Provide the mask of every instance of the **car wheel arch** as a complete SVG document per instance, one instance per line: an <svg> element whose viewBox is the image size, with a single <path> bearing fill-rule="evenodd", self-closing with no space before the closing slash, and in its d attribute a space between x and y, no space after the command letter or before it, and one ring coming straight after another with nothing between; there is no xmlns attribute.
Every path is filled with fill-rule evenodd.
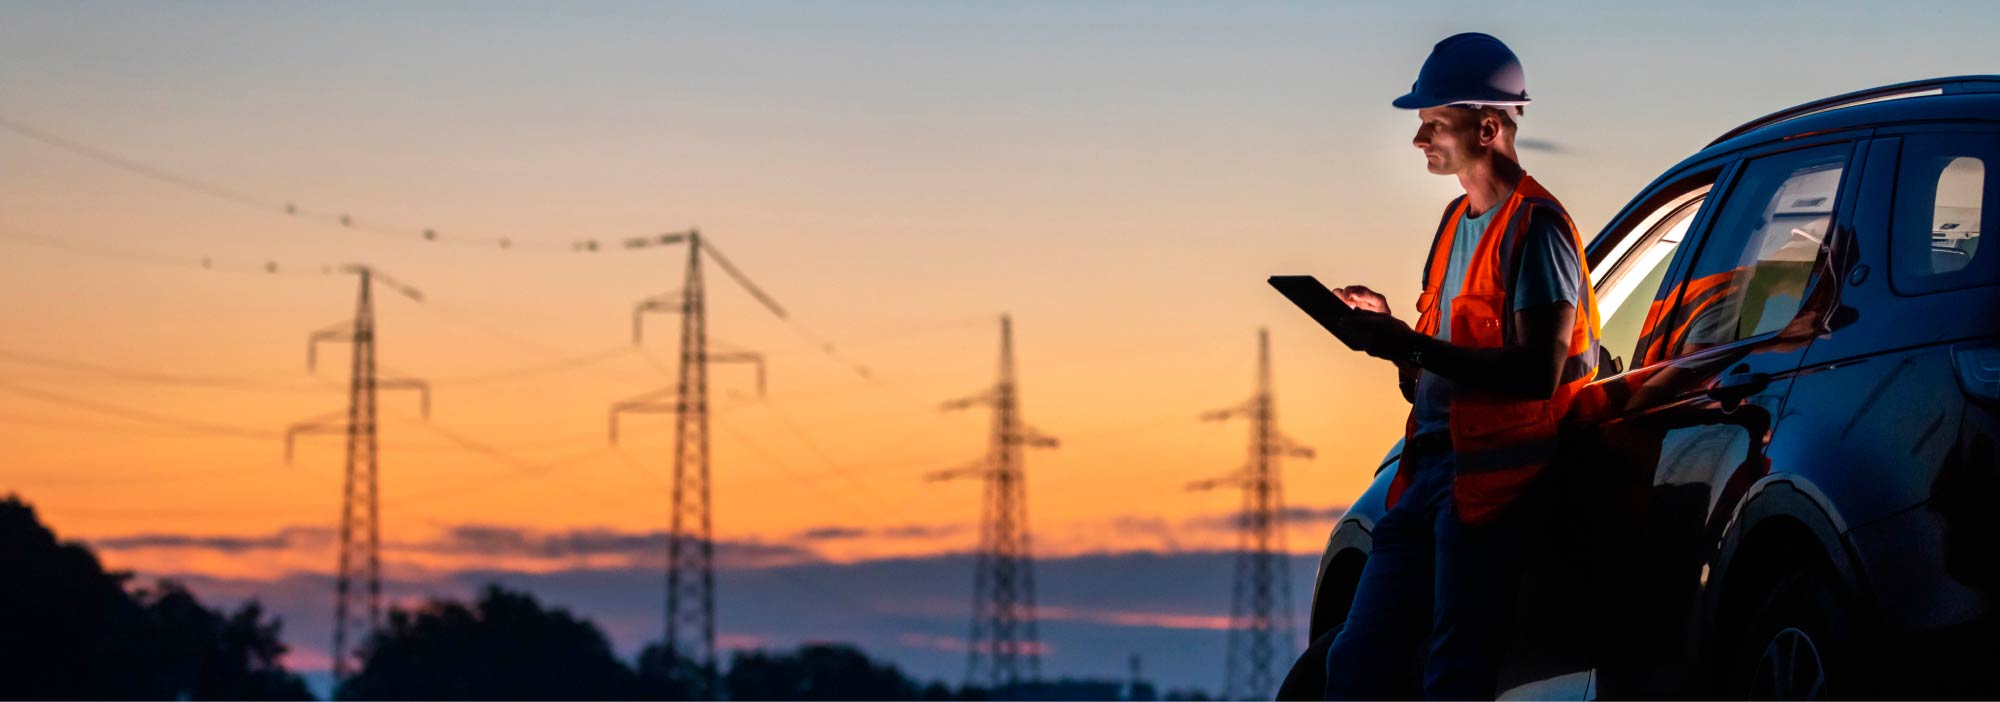
<svg viewBox="0 0 2000 702"><path fill-rule="evenodd" d="M1734 641L1761 602L1764 593L1786 575L1801 568L1820 569L1856 613L1866 610L1859 606L1866 594L1857 562L1844 542L1845 523L1827 498L1815 486L1794 474L1769 475L1752 486L1728 523L1713 558L1702 591L1699 641L1712 673L1721 672L1715 665L1727 651L1727 642Z"/></svg>
<svg viewBox="0 0 2000 702"><path fill-rule="evenodd" d="M1331 535L1315 579L1308 620L1307 633L1309 641L1344 621L1362 570L1372 549L1372 521L1350 517L1337 526Z"/></svg>

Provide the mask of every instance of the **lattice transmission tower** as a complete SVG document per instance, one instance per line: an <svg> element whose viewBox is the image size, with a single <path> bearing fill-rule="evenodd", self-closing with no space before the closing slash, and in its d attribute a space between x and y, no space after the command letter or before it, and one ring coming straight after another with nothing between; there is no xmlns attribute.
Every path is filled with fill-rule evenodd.
<svg viewBox="0 0 2000 702"><path fill-rule="evenodd" d="M286 432L285 455L288 463L292 460L295 438L302 434L340 433L346 438L332 655L334 680L345 680L355 664L353 645L380 625L380 558L379 459L377 389L415 389L421 393L422 415L428 419L430 403L429 387L424 381L408 378L378 379L376 360L376 332L371 292L375 281L413 300L422 301L422 293L363 265L347 265L341 271L358 275L358 294L354 318L314 332L308 342L307 369L316 370L318 345L323 342L349 342L351 349L348 408L291 425Z"/></svg>
<svg viewBox="0 0 2000 702"><path fill-rule="evenodd" d="M927 475L933 481L973 477L982 478L984 493L968 652L967 685L984 684L1003 700L1018 690L1022 683L1040 681L1040 650L1035 623L1035 586L1030 531L1028 523L1023 454L1025 448L1056 448L1059 441L1026 425L1021 419L1010 317L1002 316L998 383L982 393L943 404L946 411L985 405L993 407L993 420L987 455L972 464Z"/></svg>
<svg viewBox="0 0 2000 702"><path fill-rule="evenodd" d="M1250 459L1244 468L1223 477L1190 483L1189 490L1207 490L1234 485L1242 488L1242 506L1238 518L1239 539L1224 676L1224 697L1235 700L1270 699L1276 692L1278 677L1296 645L1289 571L1284 538L1284 511L1280 459L1286 457L1312 458L1314 451L1282 436L1276 425L1268 331L1259 329L1257 391L1248 401L1233 407L1205 413L1201 419L1212 422L1242 417L1251 420Z"/></svg>
<svg viewBox="0 0 2000 702"><path fill-rule="evenodd" d="M634 345L642 343L643 319L649 313L674 313L680 316L680 348L676 384L614 403L610 410L610 442L617 444L621 413L662 413L675 415L671 516L666 569L665 643L669 661L686 659L700 669L695 699L715 698L719 691L715 649L713 512L711 504L708 364L713 363L755 363L759 397L765 390L764 356L748 351L717 353L708 351L706 299L702 265L705 254L777 317L784 318L787 313L729 262L698 230L627 240L626 248L687 244L687 256L682 290L648 298L635 305L632 329Z"/></svg>

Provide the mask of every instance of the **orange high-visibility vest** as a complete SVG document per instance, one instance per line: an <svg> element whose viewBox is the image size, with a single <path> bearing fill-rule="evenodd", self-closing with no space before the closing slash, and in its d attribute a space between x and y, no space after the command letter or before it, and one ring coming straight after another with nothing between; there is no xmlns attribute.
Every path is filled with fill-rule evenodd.
<svg viewBox="0 0 2000 702"><path fill-rule="evenodd" d="M1599 320L1586 262L1578 260L1582 288L1559 386L1547 400L1526 400L1500 396L1455 383L1449 425L1456 465L1453 496L1461 521L1475 524L1488 521L1521 496L1555 455L1557 431L1578 392L1594 378L1598 360ZM1517 342L1512 315L1512 286L1533 210L1545 209L1562 217L1580 259L1584 242L1559 202L1532 178L1525 176L1512 195L1500 204L1467 265L1464 281L1451 304L1450 343L1477 348L1498 348ZM1439 324L1437 306L1454 236L1467 207L1463 196L1448 206L1426 265L1416 330L1435 337ZM1386 504L1393 506L1408 482L1409 472L1400 469L1389 487ZM1406 424L1406 439L1414 437L1416 424L1414 410Z"/></svg>

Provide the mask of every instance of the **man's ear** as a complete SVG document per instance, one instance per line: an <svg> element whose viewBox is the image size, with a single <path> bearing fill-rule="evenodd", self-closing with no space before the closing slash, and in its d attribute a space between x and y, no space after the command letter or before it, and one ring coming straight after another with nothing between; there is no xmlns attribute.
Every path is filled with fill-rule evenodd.
<svg viewBox="0 0 2000 702"><path fill-rule="evenodd" d="M1478 124L1478 140L1482 146L1490 148L1496 147L1501 139L1504 129L1499 118L1490 112L1482 111Z"/></svg>

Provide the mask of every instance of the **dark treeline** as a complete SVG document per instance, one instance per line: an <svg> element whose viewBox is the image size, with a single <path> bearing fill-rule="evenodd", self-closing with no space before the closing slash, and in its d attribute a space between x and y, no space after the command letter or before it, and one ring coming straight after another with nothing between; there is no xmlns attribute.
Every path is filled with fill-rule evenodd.
<svg viewBox="0 0 2000 702"><path fill-rule="evenodd" d="M182 586L168 580L140 590L129 587L130 574L107 572L88 547L59 541L26 504L12 496L0 501L0 697L26 699L312 699L304 681L277 663L286 648L280 641L280 626L253 601L228 614L207 608Z"/></svg>
<svg viewBox="0 0 2000 702"><path fill-rule="evenodd" d="M281 623L252 601L229 613L209 608L172 580L135 588L128 573L107 572L86 545L61 542L23 501L11 496L0 500L0 699L312 699L300 676L282 667ZM699 668L654 643L630 663L618 657L596 624L523 593L489 585L471 602L437 598L413 609L392 609L383 627L362 645L360 669L336 688L335 698L358 700L690 699L698 690ZM720 696L736 700L832 700L1155 699L1155 689L1147 683L1063 679L999 691L915 680L890 663L874 660L852 645L808 644L789 651L736 651L720 673ZM1167 699L1206 699L1200 693L1175 691Z"/></svg>

